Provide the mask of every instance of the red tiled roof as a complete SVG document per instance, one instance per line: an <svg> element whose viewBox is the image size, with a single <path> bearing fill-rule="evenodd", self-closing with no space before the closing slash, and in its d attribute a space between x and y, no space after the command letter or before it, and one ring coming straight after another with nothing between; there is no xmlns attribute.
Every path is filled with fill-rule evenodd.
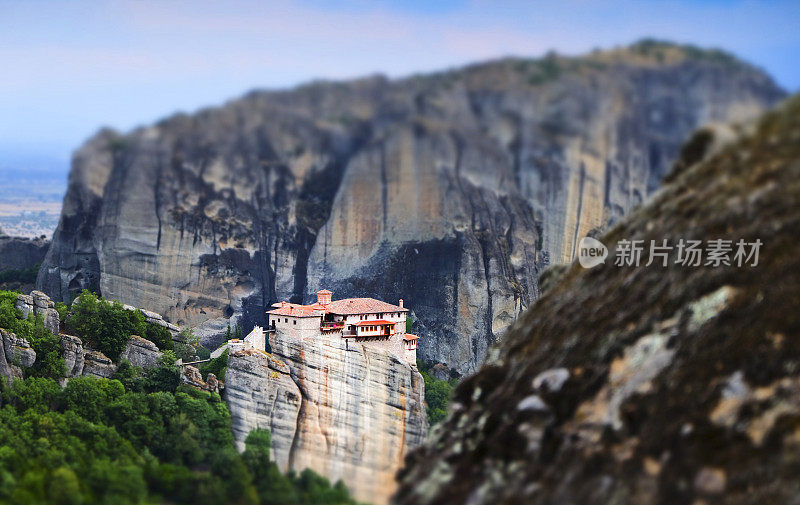
<svg viewBox="0 0 800 505"><path fill-rule="evenodd" d="M395 324L395 323L385 320L374 320L372 321L363 321L356 323L357 326L374 325L388 325Z"/></svg>
<svg viewBox="0 0 800 505"><path fill-rule="evenodd" d="M281 316L304 317L319 317L324 313L316 306L319 304L307 305L303 305L286 302L280 302L273 305L276 309L267 312L267 314Z"/></svg>
<svg viewBox="0 0 800 505"><path fill-rule="evenodd" d="M408 309L391 304L372 298L349 298L345 299L332 301L324 307L330 313L345 315L393 312L407 312Z"/></svg>
<svg viewBox="0 0 800 505"><path fill-rule="evenodd" d="M317 294L332 294L332 291L326 289L322 289L322 290L317 291Z"/></svg>
<svg viewBox="0 0 800 505"><path fill-rule="evenodd" d="M372 314L379 313L402 312L408 312L408 309L372 298L346 298L348 299L336 300L324 305L317 302L309 305L304 305L287 302L279 302L272 305L274 309L266 312L269 314L283 316L306 317L317 316L329 313L340 315Z"/></svg>
<svg viewBox="0 0 800 505"><path fill-rule="evenodd" d="M420 338L419 336L414 334L406 333L404 336L404 340L409 341L417 340Z"/></svg>

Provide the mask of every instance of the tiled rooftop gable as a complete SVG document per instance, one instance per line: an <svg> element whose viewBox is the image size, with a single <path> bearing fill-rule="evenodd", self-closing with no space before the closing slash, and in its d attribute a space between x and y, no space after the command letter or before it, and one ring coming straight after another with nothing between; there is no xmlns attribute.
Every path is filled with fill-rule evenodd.
<svg viewBox="0 0 800 505"><path fill-rule="evenodd" d="M408 309L372 298L349 298L345 299L332 301L324 306L317 303L306 305L295 304L287 302L280 302L272 305L277 308L266 312L269 314L284 316L303 317L320 316L326 312L335 314L346 315L400 312L407 312Z"/></svg>
<svg viewBox="0 0 800 505"><path fill-rule="evenodd" d="M356 314L377 313L400 312L407 312L408 309L372 298L349 298L345 299L332 301L324 307L327 311L336 314Z"/></svg>

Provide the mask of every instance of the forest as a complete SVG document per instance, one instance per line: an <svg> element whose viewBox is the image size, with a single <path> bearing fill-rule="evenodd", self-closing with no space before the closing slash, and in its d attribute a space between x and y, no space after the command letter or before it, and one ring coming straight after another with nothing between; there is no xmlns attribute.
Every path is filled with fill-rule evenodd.
<svg viewBox="0 0 800 505"><path fill-rule="evenodd" d="M58 337L49 332L36 317L24 318L14 304L17 293L0 290L0 327L27 339L38 355L34 366L24 369L25 377L11 381L0 380L0 504L85 504L211 503L305 505L310 504L355 504L342 482L334 484L311 471L282 473L270 459L270 433L259 429L249 433L244 453L236 451L228 408L219 395L181 385L175 351L165 339L155 342L165 352L157 367L143 371L123 361L110 379L82 376L69 379L64 386L64 364ZM137 330L148 336L148 329L141 315L85 291L71 306L57 306L66 327L88 344L100 349L116 360L122 349L119 343ZM224 362L217 359L212 365L213 371L224 373ZM158 340L151 327L148 337Z"/></svg>

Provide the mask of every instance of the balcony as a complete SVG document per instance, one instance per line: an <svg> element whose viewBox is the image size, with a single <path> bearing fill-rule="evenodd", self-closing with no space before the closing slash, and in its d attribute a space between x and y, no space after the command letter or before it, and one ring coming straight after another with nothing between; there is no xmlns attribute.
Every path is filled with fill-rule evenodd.
<svg viewBox="0 0 800 505"><path fill-rule="evenodd" d="M340 321L323 321L321 324L321 331L340 331L344 329L344 322Z"/></svg>

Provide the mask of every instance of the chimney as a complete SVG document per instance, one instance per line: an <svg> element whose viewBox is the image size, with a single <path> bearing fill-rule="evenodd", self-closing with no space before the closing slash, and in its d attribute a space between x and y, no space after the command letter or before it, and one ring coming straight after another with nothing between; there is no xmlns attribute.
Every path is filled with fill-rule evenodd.
<svg viewBox="0 0 800 505"><path fill-rule="evenodd" d="M326 305L330 303L332 296L332 292L324 289L317 292L317 300L320 305Z"/></svg>
<svg viewBox="0 0 800 505"><path fill-rule="evenodd" d="M399 307L402 308L403 308L404 304L403 299L399 299Z"/></svg>

